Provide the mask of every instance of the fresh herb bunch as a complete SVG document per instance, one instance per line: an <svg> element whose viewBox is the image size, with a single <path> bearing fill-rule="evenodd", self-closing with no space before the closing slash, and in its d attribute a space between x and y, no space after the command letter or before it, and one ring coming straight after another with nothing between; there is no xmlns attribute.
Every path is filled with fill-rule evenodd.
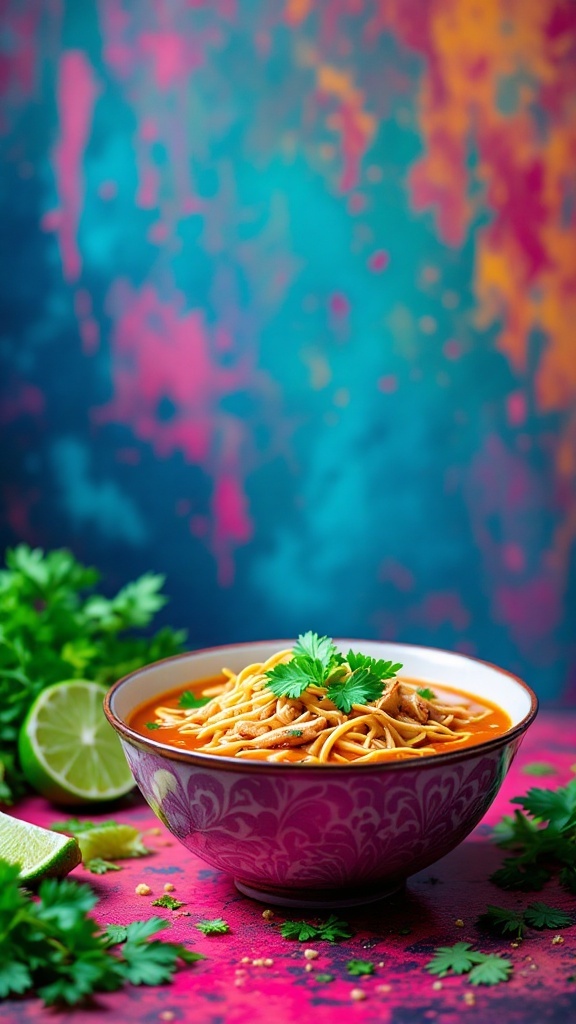
<svg viewBox="0 0 576 1024"><path fill-rule="evenodd" d="M553 877L557 876L561 885L576 894L576 778L565 785L554 790L533 788L524 796L514 798L512 802L520 805L523 811L516 810L513 816L505 816L493 831L493 838L501 847L513 851L514 855L505 859L501 868L490 877L501 888L529 891L538 891Z"/></svg>
<svg viewBox="0 0 576 1024"><path fill-rule="evenodd" d="M0 999L34 992L48 1005L60 1004L75 1005L83 1002L96 992L114 991L126 983L157 985L170 980L179 960L189 964L204 957L179 944L149 941L150 937L169 924L163 918L155 917L123 926L110 926L104 932L88 914L98 900L88 886L69 881L46 880L39 886L39 900L34 900L18 886L19 867L0 859ZM116 947L114 954L109 947Z"/></svg>
<svg viewBox="0 0 576 1024"><path fill-rule="evenodd" d="M185 633L165 628L151 637L135 637L130 631L147 627L155 614L165 605L167 599L160 593L165 577L149 573L126 585L111 599L93 591L101 576L95 569L82 566L67 549L47 552L22 544L6 552L6 569L0 571L0 801L9 804L26 789L17 758L17 740L20 728L32 703L44 688L62 680L86 678L106 685L144 664L178 653L185 642Z"/></svg>
<svg viewBox="0 0 576 1024"><path fill-rule="evenodd" d="M377 700L383 695L387 680L395 677L402 666L398 663L376 659L350 650L344 658L329 636L319 637L316 633L308 632L300 636L292 650L293 657L289 662L279 664L266 673L267 685L277 697L285 696L297 700L310 686L319 690L321 698L326 697L342 712L348 714L355 704L363 704Z"/></svg>

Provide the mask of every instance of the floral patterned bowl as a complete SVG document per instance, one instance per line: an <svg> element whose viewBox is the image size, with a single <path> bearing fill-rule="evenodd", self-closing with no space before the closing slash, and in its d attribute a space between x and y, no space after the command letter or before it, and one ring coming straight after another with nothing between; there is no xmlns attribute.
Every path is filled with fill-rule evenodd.
<svg viewBox="0 0 576 1024"><path fill-rule="evenodd" d="M448 853L470 833L491 805L525 733L537 713L537 696L520 680L495 666L458 654L403 644L350 640L337 642L344 651L352 647L373 656L403 663L405 677L448 686L494 701L509 714L512 724L505 734L459 751L377 765L337 766L304 766L243 760L176 749L134 731L128 724L132 712L141 704L170 689L218 674L224 666L236 671L292 644L288 641L249 643L188 653L144 667L116 683L105 697L105 714L119 735L137 785L156 814L186 847L208 863L232 875L239 891L270 904L313 907L350 906L379 899L399 888L406 878Z"/></svg>

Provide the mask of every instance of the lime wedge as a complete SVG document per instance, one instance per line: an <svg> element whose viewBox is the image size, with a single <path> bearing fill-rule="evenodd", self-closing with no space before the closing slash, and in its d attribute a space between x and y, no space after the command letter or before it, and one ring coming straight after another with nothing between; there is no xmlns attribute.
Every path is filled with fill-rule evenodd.
<svg viewBox="0 0 576 1024"><path fill-rule="evenodd" d="M81 862L81 852L76 839L62 835L21 820L0 812L0 858L14 864L19 864L21 868L20 877L24 882L34 882L49 877L63 877Z"/></svg>
<svg viewBox="0 0 576 1024"><path fill-rule="evenodd" d="M55 684L45 689L34 702L22 727L19 738L19 754L22 770L29 783L40 793L57 804L72 805L113 800L129 792L134 787L134 781L123 753L120 741L104 716L102 702L106 689L96 683L79 679Z"/></svg>

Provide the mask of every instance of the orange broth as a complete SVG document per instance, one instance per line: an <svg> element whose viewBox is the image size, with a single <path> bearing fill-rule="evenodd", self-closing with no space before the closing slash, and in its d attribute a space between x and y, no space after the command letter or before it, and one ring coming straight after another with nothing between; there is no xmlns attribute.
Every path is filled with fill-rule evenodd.
<svg viewBox="0 0 576 1024"><path fill-rule="evenodd" d="M469 695L454 688L402 677L402 681L416 686L433 688L433 693L444 702L467 706L476 713L487 709L490 713L478 721L466 723L463 731L471 734L466 740L456 742L426 743L437 753L460 749L482 743L499 736L509 729L512 723L508 714L493 702ZM182 694L188 690L198 697L203 697L205 692L230 681L225 675L218 676L192 681L187 684L165 692L139 706L131 715L128 723L132 729L144 736L181 749L196 750L200 746L191 735L181 735L176 726L164 726L150 731L146 724L155 720L155 708L160 707L177 708ZM285 760L296 762L302 760L304 753L295 748ZM386 756L386 760L406 759L406 755L395 755L392 749ZM253 760L266 760L268 756L255 754Z"/></svg>

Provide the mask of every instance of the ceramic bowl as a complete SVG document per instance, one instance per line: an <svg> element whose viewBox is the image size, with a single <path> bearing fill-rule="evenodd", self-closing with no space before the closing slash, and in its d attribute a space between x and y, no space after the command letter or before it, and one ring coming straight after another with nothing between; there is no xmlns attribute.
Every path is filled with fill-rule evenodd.
<svg viewBox="0 0 576 1024"><path fill-rule="evenodd" d="M212 866L230 874L240 892L270 904L313 907L350 906L379 899L397 890L409 876L447 854L472 831L494 800L525 733L537 713L537 697L523 681L494 666L459 654L409 645L357 640L337 641L341 650L356 649L375 657L402 663L404 677L455 687L473 696L488 698L508 712L512 723L507 732L480 744L457 751L389 763L348 766L303 766L242 760L170 748L154 737L144 737L129 727L130 714L143 702L193 681L219 674L224 666L236 671L293 644L287 640L250 643L195 651L146 666L117 682L105 697L105 713L118 734L138 787L155 813L184 846Z"/></svg>

